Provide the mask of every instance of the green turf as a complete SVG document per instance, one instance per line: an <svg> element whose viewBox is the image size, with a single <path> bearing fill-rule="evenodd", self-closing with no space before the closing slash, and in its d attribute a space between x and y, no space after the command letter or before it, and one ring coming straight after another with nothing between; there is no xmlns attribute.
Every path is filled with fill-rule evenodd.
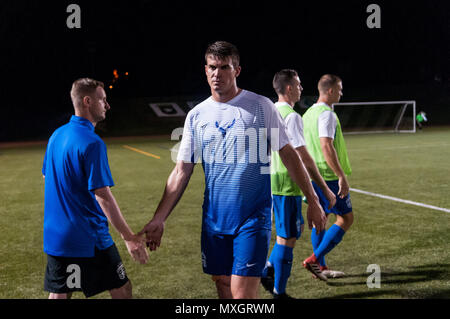
<svg viewBox="0 0 450 319"><path fill-rule="evenodd" d="M351 193L356 222L338 247L326 257L329 265L348 274L346 278L331 280L326 283L312 279L310 274L301 267L301 261L311 254L310 230L306 229L294 251L294 263L287 289L288 293L297 298L450 298L450 214L359 194ZM1 147L0 153L0 298L47 298L47 293L43 291L43 280L46 258L42 250L43 199L44 192L41 168L45 144L25 147ZM450 209L450 129L427 129L413 134L393 134L345 136L354 173L349 179L350 187ZM198 166L183 197L167 222L161 248L150 255L150 262L144 266L134 263L128 255L125 246L115 230L111 231L124 261L136 298L216 298L215 287L209 276L202 273L200 250L201 207L204 186L202 168ZM169 149L176 143L166 138L107 140L111 170L116 184L112 191L133 231L139 231L150 218L162 194L166 180L173 166ZM381 267L381 288L367 287L367 267L372 263ZM162 157L157 159L128 150L122 145L128 145ZM261 287L260 298L271 298ZM106 292L94 298L110 298ZM85 298L79 292L73 298Z"/></svg>

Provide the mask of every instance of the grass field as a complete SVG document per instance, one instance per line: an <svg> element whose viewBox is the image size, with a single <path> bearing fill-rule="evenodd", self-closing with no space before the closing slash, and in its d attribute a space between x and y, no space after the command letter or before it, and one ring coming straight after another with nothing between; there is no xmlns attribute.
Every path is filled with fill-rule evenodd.
<svg viewBox="0 0 450 319"><path fill-rule="evenodd" d="M356 193L351 193L356 222L338 247L326 257L329 265L348 274L346 278L330 280L326 283L312 279L310 273L301 267L301 261L311 254L310 230L306 229L294 251L294 264L286 292L297 298L450 298L450 213L433 210ZM24 147L3 145L0 152L0 298L47 298L47 293L43 291L43 280L46 258L42 250L42 234L44 189L41 168L45 145L38 144ZM450 128L426 129L413 134L352 135L345 137L354 174L348 179L353 188L450 209ZM148 265L138 265L131 260L122 241L115 230L111 231L122 257L137 298L216 298L215 287L209 276L202 273L200 249L201 209L203 193L203 174L201 166L197 166L186 192L166 224L166 230L160 250L151 253ZM138 232L151 217L161 196L167 177L174 165L169 150L176 142L163 137L107 140L109 160L115 184L112 190L128 222L134 231ZM366 283L368 275L367 266L375 263L381 268L381 288L368 288ZM124 144L159 156L160 160L123 148ZM261 287L260 298L272 298ZM109 298L108 292L94 298ZM85 298L80 292L73 298Z"/></svg>

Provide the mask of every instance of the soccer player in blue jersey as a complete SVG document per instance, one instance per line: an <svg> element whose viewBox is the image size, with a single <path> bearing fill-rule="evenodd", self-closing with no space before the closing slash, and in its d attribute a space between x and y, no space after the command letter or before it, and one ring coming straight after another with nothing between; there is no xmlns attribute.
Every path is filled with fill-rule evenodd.
<svg viewBox="0 0 450 319"><path fill-rule="evenodd" d="M287 299L291 297L285 293L287 283L291 273L293 258L293 250L303 231L302 202L302 192L290 177L277 152L272 152L271 165L271 184L276 231L276 242L273 248L263 277L261 281L266 290L273 294L275 299ZM328 188L307 148L303 135L303 124L302 117L294 109L294 104L300 100L302 89L301 82L297 72L291 69L283 69L275 74L273 81L273 87L279 98L275 105L286 124L286 131L292 145L302 160L311 178L322 190L329 202L328 209L335 205L336 199L332 191ZM322 276L319 269L318 276Z"/></svg>
<svg viewBox="0 0 450 319"><path fill-rule="evenodd" d="M208 46L205 55L205 72L211 91L211 96L191 110L187 116L175 168L169 176L162 198L153 217L144 228L150 250L155 250L160 244L165 221L174 208L187 186L196 162L201 159L205 177L201 246L202 254L202 263L204 272L211 275L216 285L219 298L257 298L260 279L266 262L271 232L271 198L268 149L278 150L283 162L310 202L307 214L309 226L313 224L323 230L325 223L325 217L301 160L291 145L285 131L285 124L269 98L238 88L236 80L241 71L238 50L233 44L223 41L218 41Z"/></svg>
<svg viewBox="0 0 450 319"><path fill-rule="evenodd" d="M47 255L47 264L44 283L45 290L50 292L49 299L69 299L74 291L83 291L86 297L108 290L112 298L132 298L132 288L119 254L109 232L108 221L114 226L124 240L127 248L132 257L141 263L147 263L148 255L143 239L132 232L124 218L110 188L114 185L108 162L106 145L94 131L96 124L104 119L109 108L102 82L83 77L72 84L71 96L75 111L69 122L56 130L49 139L44 159L42 171L45 181L44 242L44 251Z"/></svg>

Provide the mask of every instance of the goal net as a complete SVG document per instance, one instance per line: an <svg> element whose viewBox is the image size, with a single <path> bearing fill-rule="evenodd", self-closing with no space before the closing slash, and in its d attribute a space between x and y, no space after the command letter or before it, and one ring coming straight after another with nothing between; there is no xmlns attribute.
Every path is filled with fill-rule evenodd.
<svg viewBox="0 0 450 319"><path fill-rule="evenodd" d="M383 102L357 102L339 103L333 104L333 108L339 118L344 135L345 134L383 133L416 133L416 105L415 101L385 101Z"/></svg>

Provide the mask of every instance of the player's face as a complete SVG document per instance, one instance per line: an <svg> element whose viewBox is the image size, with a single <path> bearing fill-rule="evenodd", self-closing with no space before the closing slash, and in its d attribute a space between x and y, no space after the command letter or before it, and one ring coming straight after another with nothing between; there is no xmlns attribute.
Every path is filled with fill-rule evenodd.
<svg viewBox="0 0 450 319"><path fill-rule="evenodd" d="M294 103L299 101L301 96L302 90L303 92L303 87L301 86L301 82L298 76L297 76L293 78L292 83L290 86L291 88L289 94L290 92L290 98Z"/></svg>
<svg viewBox="0 0 450 319"><path fill-rule="evenodd" d="M331 95L332 103L338 103L343 95L343 89L342 82L338 82L332 89L331 91Z"/></svg>
<svg viewBox="0 0 450 319"><path fill-rule="evenodd" d="M99 87L98 86L95 92L91 98L91 102L89 110L92 117L95 122L99 122L105 119L106 117L106 113L110 108L110 106L106 98L106 94L103 88Z"/></svg>
<svg viewBox="0 0 450 319"><path fill-rule="evenodd" d="M208 83L211 88L211 90L216 92L221 95L225 95L231 90L236 87L236 79L240 72L240 65L236 69L233 64L231 57L226 57L228 58L222 60L214 56L209 55L206 62L205 69L206 74Z"/></svg>

